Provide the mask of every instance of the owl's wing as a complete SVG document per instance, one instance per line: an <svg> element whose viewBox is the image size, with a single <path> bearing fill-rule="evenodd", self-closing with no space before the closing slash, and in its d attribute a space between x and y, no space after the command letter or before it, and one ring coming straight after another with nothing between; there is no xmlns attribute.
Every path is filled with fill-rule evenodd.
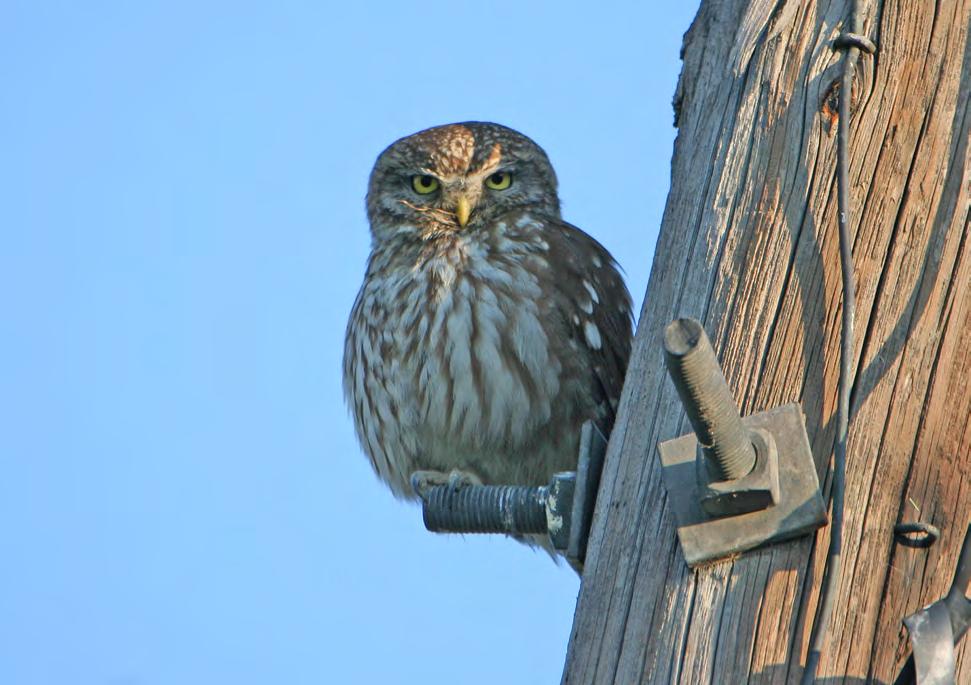
<svg viewBox="0 0 971 685"><path fill-rule="evenodd" d="M632 302L616 261L601 244L581 230L565 222L559 221L549 228L555 234L549 242L556 289L561 295L556 301L566 329L581 351L586 353L592 370L590 391L599 408L599 426L606 436L613 424L631 351L632 329Z"/></svg>

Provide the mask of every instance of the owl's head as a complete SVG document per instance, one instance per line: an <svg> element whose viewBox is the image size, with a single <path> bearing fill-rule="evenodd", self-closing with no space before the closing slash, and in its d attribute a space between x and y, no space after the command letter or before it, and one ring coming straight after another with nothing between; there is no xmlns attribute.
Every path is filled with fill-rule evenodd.
<svg viewBox="0 0 971 685"><path fill-rule="evenodd" d="M557 180L546 153L531 139L507 127L492 123L468 122L430 128L398 140L381 153L371 173L367 201L368 214L374 238L379 242L396 237L414 237L418 238L479 229L509 211L525 208L558 217Z"/></svg>

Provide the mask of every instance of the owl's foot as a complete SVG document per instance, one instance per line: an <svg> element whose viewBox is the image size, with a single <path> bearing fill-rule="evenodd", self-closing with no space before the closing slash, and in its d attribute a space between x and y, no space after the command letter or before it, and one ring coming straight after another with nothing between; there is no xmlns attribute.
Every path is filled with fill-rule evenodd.
<svg viewBox="0 0 971 685"><path fill-rule="evenodd" d="M424 470L413 472L410 477L412 488L419 497L424 500L426 491L433 487L445 485L453 492L470 485L481 485L483 481L474 474L458 469L454 469L448 473L434 470Z"/></svg>

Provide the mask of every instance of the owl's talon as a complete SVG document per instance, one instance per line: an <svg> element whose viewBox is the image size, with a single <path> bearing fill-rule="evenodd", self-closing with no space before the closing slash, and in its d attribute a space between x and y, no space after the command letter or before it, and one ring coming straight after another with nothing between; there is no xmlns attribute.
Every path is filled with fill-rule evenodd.
<svg viewBox="0 0 971 685"><path fill-rule="evenodd" d="M454 469L448 473L432 470L422 470L413 472L410 477L411 486L417 496L425 501L427 492L431 487L446 486L449 490L449 494L453 494L463 488L472 485L481 485L481 480L473 474L459 469Z"/></svg>
<svg viewBox="0 0 971 685"><path fill-rule="evenodd" d="M475 475L454 468L448 475L448 480L447 484L451 495L464 487L481 484L481 482Z"/></svg>
<svg viewBox="0 0 971 685"><path fill-rule="evenodd" d="M443 485L448 485L450 481L450 475L442 472L430 470L420 470L412 473L410 477L410 481L412 488L417 496L423 500L426 500L426 491L433 487Z"/></svg>

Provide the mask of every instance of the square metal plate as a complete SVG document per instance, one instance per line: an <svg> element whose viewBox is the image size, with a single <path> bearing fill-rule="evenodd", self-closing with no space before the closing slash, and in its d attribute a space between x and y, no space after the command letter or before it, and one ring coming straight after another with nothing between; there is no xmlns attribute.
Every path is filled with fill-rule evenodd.
<svg viewBox="0 0 971 685"><path fill-rule="evenodd" d="M827 518L805 425L805 419L799 404L791 403L744 418L745 426L762 428L770 432L775 439L779 458L780 503L765 510L712 519L700 508L695 469L697 442L693 433L659 444L658 451L662 465L662 474L668 494L668 503L673 512L682 549L687 565L693 567L730 557L755 548L806 534L826 524Z"/></svg>

